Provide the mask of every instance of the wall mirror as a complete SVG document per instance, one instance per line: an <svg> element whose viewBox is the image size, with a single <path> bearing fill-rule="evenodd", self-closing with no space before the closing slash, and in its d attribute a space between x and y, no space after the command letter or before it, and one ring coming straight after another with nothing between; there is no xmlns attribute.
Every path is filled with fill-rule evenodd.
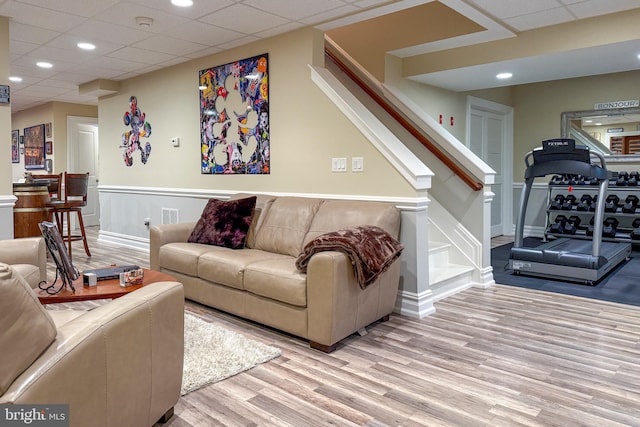
<svg viewBox="0 0 640 427"><path fill-rule="evenodd" d="M621 108L619 109L589 110L562 112L561 117L561 135L565 138L573 138L578 142L602 153L607 156L607 162L640 162L640 108Z"/></svg>

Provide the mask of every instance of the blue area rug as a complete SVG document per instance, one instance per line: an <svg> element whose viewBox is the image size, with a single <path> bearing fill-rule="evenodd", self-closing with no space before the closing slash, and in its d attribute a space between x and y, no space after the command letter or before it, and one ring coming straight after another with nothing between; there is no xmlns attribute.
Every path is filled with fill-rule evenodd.
<svg viewBox="0 0 640 427"><path fill-rule="evenodd" d="M544 278L531 277L520 275L514 275L511 270L507 270L510 251L513 244L507 244L492 249L491 254L492 264L495 282L499 284L559 293L632 305L640 306L640 252L634 250L631 255L631 259L620 264L594 286L589 286L572 282L567 282ZM539 238L525 238L523 246L537 246L542 243Z"/></svg>

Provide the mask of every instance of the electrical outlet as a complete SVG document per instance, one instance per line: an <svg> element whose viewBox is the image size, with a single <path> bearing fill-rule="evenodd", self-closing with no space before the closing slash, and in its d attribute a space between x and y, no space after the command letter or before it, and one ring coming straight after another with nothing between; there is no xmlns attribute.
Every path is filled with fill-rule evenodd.
<svg viewBox="0 0 640 427"><path fill-rule="evenodd" d="M178 147L180 144L180 138L178 137L172 137L171 139L171 143L174 147Z"/></svg>

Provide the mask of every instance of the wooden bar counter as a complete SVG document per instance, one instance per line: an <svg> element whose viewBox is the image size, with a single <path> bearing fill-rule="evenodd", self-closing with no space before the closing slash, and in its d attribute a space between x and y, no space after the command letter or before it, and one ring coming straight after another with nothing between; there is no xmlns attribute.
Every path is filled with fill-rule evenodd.
<svg viewBox="0 0 640 427"><path fill-rule="evenodd" d="M42 235L38 226L40 222L49 220L50 215L46 206L49 201L48 182L33 182L31 183L13 183L13 194L18 198L14 207L14 237L36 237Z"/></svg>

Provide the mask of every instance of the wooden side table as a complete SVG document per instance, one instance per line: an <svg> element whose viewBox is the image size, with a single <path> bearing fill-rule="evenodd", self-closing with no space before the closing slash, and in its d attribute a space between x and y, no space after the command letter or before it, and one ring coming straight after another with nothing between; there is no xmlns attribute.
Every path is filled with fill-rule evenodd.
<svg viewBox="0 0 640 427"><path fill-rule="evenodd" d="M41 303L46 304L73 302L103 299L114 299L141 288L152 283L164 281L177 281L174 277L164 273L153 270L143 269L144 274L142 285L137 285L124 287L120 286L119 279L111 279L98 281L96 286L84 286L81 277L73 282L76 292L72 292L70 288L66 287L58 293L52 295L41 289L36 289L36 293ZM60 283L59 279L56 285Z"/></svg>

